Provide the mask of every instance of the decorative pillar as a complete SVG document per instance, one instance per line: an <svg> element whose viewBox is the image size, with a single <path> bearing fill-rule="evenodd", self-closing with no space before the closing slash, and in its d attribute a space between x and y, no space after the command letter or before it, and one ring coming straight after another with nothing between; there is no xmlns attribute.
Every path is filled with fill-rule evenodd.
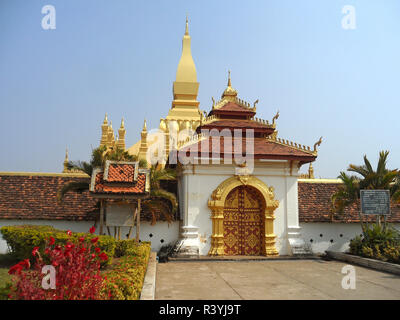
<svg viewBox="0 0 400 320"><path fill-rule="evenodd" d="M212 217L211 215L212 222L212 226L211 247L209 253L209 255L224 255L224 228L223 224L224 216L224 210L225 209L216 207L212 209Z"/></svg>
<svg viewBox="0 0 400 320"><path fill-rule="evenodd" d="M265 232L264 251L264 255L269 256L274 256L278 255L278 251L277 251L275 246L276 240L276 236L273 231L273 222L275 218L273 214L273 211L277 208L275 207L267 207L265 211Z"/></svg>

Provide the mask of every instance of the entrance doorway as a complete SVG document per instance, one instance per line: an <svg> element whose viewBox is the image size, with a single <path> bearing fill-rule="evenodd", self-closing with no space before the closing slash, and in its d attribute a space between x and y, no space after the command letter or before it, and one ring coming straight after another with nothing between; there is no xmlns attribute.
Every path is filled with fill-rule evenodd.
<svg viewBox="0 0 400 320"><path fill-rule="evenodd" d="M265 202L261 193L255 188L243 185L235 188L229 193L225 200L223 225L224 231L224 251L225 255L263 255L263 235L262 231L265 229L263 215L265 208Z"/></svg>

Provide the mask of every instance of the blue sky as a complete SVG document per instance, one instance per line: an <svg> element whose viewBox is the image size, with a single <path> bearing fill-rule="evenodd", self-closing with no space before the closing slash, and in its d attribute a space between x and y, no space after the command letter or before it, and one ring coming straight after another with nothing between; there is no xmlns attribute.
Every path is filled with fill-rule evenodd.
<svg viewBox="0 0 400 320"><path fill-rule="evenodd" d="M297 1L221 1L45 0L0 0L0 108L1 112L0 139L0 171L61 172L65 151L68 146L71 160L88 160L92 147L98 147L101 132L100 127L106 111L116 130L124 116L127 133L126 140L129 147L139 139L144 117L148 122L148 128L158 127L159 118L167 115L172 99L172 85L180 55L186 12L189 16L189 29L192 39L192 52L198 73L200 109L209 111L212 96L218 98L226 87L227 69L231 70L233 87L239 92L239 97L251 103L258 98L257 116L270 120L280 110L277 127L280 137L311 146L323 135L323 141L314 167L316 176L326 178L335 177L351 163L360 164L365 153L375 165L379 150L390 150L389 167L400 167L400 143L398 139L400 54L400 2L395 0ZM49 4L56 8L56 30L42 30L42 7ZM346 5L355 6L356 30L342 29L342 8Z"/></svg>

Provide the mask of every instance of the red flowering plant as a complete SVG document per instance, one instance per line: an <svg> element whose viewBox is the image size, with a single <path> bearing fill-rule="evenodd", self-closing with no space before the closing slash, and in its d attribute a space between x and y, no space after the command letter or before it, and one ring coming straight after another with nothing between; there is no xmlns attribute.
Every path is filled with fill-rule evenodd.
<svg viewBox="0 0 400 320"><path fill-rule="evenodd" d="M100 262L108 259L107 254L101 251L98 245L98 237L93 238L88 241L83 236L76 241L72 241L71 231L66 231L70 238L65 245L57 245L54 238L51 237L46 243L43 257L39 251L39 246L33 249L32 254L36 260L31 269L30 260L26 259L13 266L9 270L9 274L13 275L13 283L9 297L11 299L26 300L74 300L105 299L104 292L105 280L100 273ZM49 268L53 271L53 279L51 278L52 272L48 273ZM95 229L92 227L89 233L94 233Z"/></svg>

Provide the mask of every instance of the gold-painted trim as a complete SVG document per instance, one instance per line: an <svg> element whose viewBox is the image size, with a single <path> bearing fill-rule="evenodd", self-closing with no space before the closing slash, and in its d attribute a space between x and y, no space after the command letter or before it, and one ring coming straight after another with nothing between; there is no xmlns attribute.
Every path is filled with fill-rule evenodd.
<svg viewBox="0 0 400 320"><path fill-rule="evenodd" d="M275 256L279 254L275 247L276 241L276 236L273 229L274 212L279 205L279 201L275 199L273 187L268 187L262 180L250 175L236 175L224 181L213 191L210 199L208 202L208 206L211 210L212 227L211 246L208 255L224 255L224 225L223 227L225 199L234 188L244 185L253 187L261 193L265 201L264 223L265 227L264 234L264 239L263 254L267 256Z"/></svg>
<svg viewBox="0 0 400 320"><path fill-rule="evenodd" d="M343 183L342 180L338 179L298 179L298 182L305 183L336 183L340 184Z"/></svg>

